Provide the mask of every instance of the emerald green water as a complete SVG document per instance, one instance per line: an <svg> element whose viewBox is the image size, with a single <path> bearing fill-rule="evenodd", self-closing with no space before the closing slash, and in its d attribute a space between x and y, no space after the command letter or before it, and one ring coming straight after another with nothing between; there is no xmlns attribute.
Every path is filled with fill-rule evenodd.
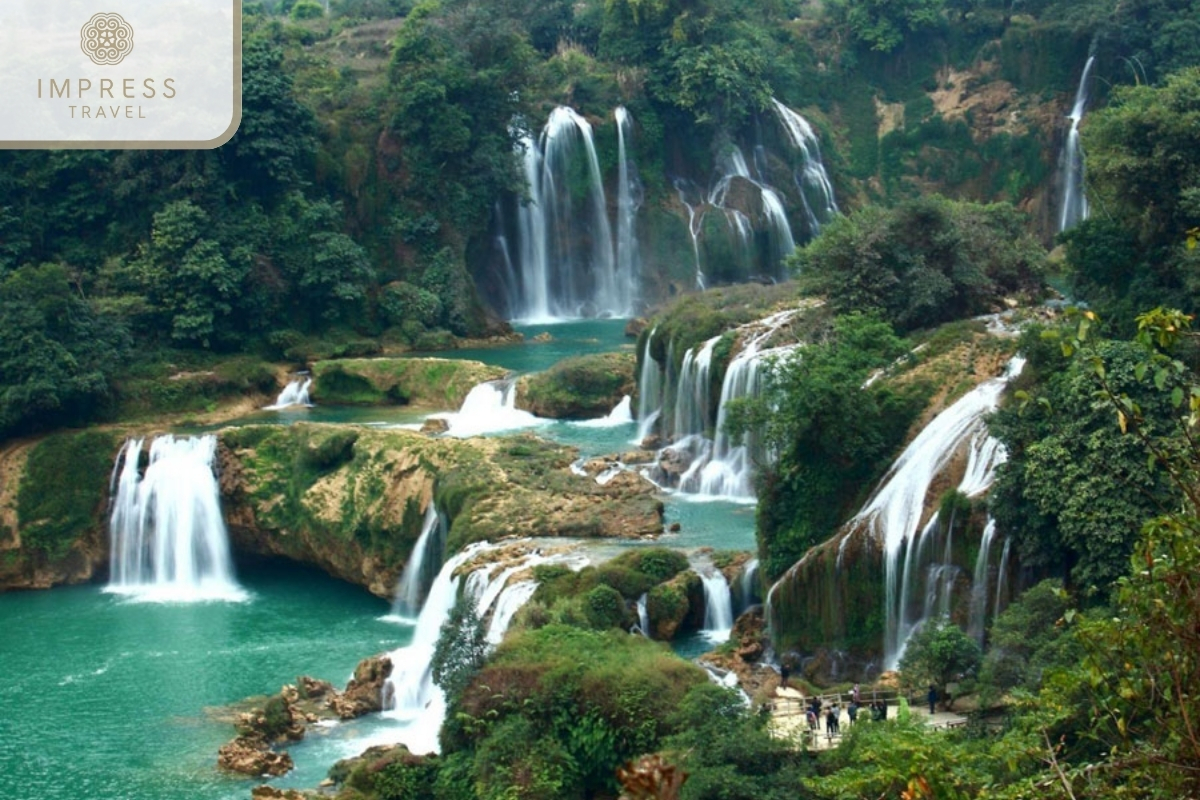
<svg viewBox="0 0 1200 800"><path fill-rule="evenodd" d="M253 695L271 693L305 673L343 686L360 658L406 643L410 629L378 619L389 610L387 604L357 588L312 571L289 565L261 567L239 578L253 596L245 603L163 604L135 603L92 586L0 595L0 617L5 624L0 685L0 798L15 800L245 800L256 781L227 777L215 769L216 749L233 735L233 726L205 711ZM329 768L300 762L308 774Z"/></svg>
<svg viewBox="0 0 1200 800"><path fill-rule="evenodd" d="M525 336L524 342L502 346L446 351L422 354L437 357L475 360L523 373L541 371L568 357L613 351L628 348L631 352L635 346L635 340L624 335L626 320L618 319L584 320L542 325L513 325L514 329ZM551 340L539 342L533 338L547 333Z"/></svg>

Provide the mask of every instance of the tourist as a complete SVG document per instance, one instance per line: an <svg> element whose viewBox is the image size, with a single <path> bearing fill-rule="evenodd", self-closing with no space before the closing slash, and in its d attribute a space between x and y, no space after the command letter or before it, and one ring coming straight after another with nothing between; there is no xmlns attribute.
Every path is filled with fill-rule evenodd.
<svg viewBox="0 0 1200 800"><path fill-rule="evenodd" d="M786 663L781 663L780 668L780 674L781 678L780 687L785 689L788 688L789 669Z"/></svg>
<svg viewBox="0 0 1200 800"><path fill-rule="evenodd" d="M848 707L848 714L849 722L852 726L856 723L856 719L859 708L858 700L853 700Z"/></svg>
<svg viewBox="0 0 1200 800"><path fill-rule="evenodd" d="M935 705L938 698L938 694L935 686L931 684L928 693L928 699L930 714L932 717L935 713Z"/></svg>
<svg viewBox="0 0 1200 800"><path fill-rule="evenodd" d="M830 706L826 716L826 731L829 738L840 734L839 725L839 712L837 704L834 704Z"/></svg>
<svg viewBox="0 0 1200 800"><path fill-rule="evenodd" d="M861 700L860 693L859 684L856 683L853 688L851 693L852 697L852 702L856 705L860 704Z"/></svg>

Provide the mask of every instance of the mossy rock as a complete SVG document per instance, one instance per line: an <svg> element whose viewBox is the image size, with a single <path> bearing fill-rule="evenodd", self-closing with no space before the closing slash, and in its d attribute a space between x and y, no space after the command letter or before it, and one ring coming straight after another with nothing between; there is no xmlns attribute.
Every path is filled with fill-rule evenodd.
<svg viewBox="0 0 1200 800"><path fill-rule="evenodd" d="M637 358L631 353L604 353L566 359L548 370L521 378L518 384L517 406L541 417L560 419L587 419L605 416L627 395L633 395L636 390L635 367Z"/></svg>
<svg viewBox="0 0 1200 800"><path fill-rule="evenodd" d="M695 572L688 570L666 582L656 585L647 594L647 613L653 638L668 642L681 632L697 629L703 622L703 583Z"/></svg>
<svg viewBox="0 0 1200 800"><path fill-rule="evenodd" d="M45 588L64 583L74 583L90 579L107 554L104 532L108 482L119 439L109 431L67 432L53 434L32 443L15 444L0 452L0 588Z"/></svg>
<svg viewBox="0 0 1200 800"><path fill-rule="evenodd" d="M436 409L457 409L471 389L479 383L504 377L505 370L476 361L433 358L375 358L319 361L313 365L314 384L311 393L315 402L334 405L412 405Z"/></svg>

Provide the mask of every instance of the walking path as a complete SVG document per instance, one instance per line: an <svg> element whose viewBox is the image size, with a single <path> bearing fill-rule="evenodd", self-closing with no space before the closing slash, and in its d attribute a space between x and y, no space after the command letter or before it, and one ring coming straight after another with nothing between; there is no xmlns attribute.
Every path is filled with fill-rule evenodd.
<svg viewBox="0 0 1200 800"><path fill-rule="evenodd" d="M813 698L803 696L798 690L778 688L770 710L771 715L770 728L773 735L795 741L814 750L824 750L836 746L841 740L841 733L849 729L850 723L848 711L849 695L820 695L822 710L816 732L810 730L806 712ZM913 717L924 718L931 727L947 729L967 724L967 718L954 712L938 711L930 716L926 704L913 702L908 707ZM898 712L898 700L895 692L884 694L863 692L862 696L864 704L858 712L856 724L872 724L871 710L867 704L876 696L888 703L888 719L895 719ZM837 706L839 713L839 732L830 735L826 729L826 713L832 704Z"/></svg>

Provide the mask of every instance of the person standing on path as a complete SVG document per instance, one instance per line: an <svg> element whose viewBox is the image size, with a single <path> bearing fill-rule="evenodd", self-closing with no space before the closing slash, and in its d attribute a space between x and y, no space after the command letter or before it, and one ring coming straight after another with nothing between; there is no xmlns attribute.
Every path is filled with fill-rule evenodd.
<svg viewBox="0 0 1200 800"><path fill-rule="evenodd" d="M931 717L935 714L935 705L938 698L938 694L935 686L931 684L928 693L928 700Z"/></svg>

